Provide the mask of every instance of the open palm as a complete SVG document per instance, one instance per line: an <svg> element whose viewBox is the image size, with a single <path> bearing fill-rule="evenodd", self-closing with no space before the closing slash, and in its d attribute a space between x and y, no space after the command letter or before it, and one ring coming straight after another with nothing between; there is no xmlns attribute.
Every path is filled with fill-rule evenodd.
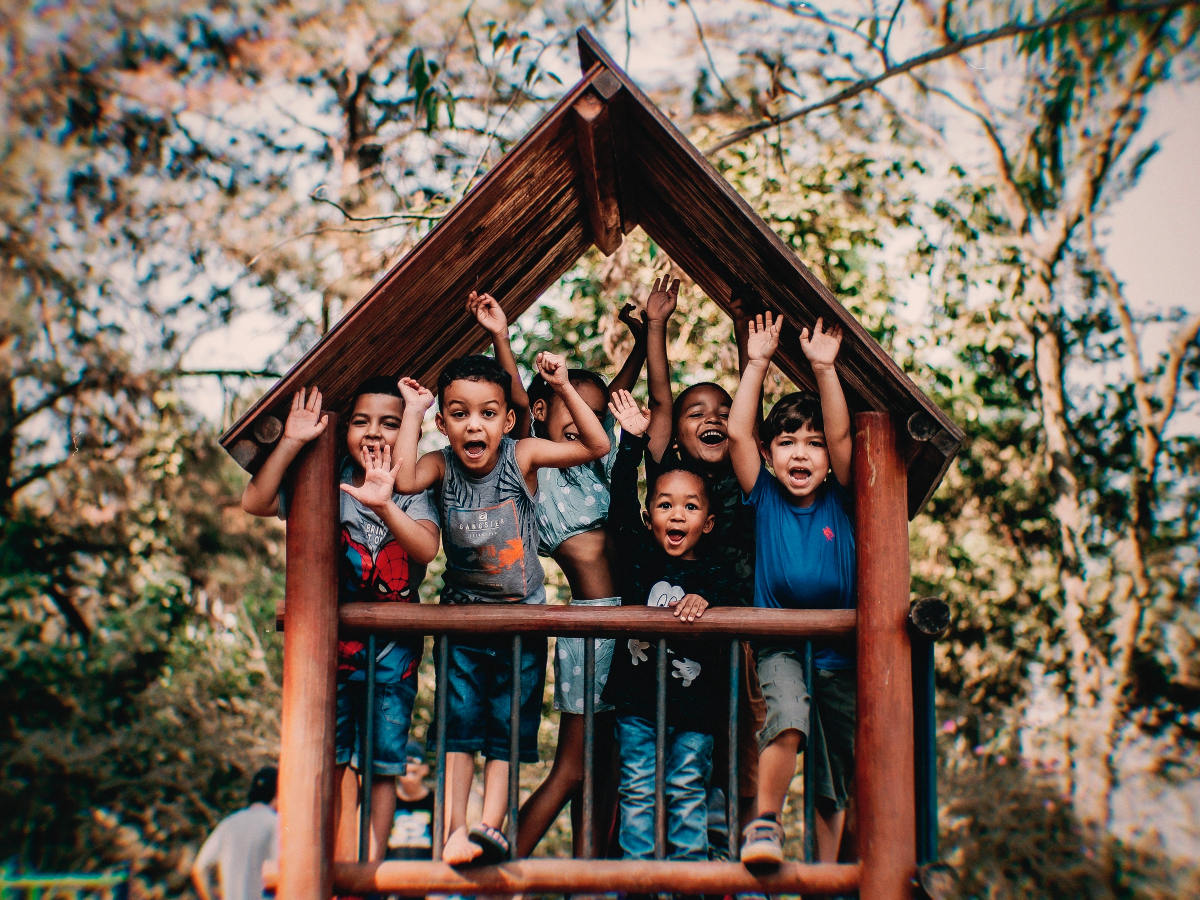
<svg viewBox="0 0 1200 900"><path fill-rule="evenodd" d="M666 275L656 280L646 303L646 319L662 321L668 319L674 312L677 305L680 281L676 278L672 280L670 276Z"/></svg>
<svg viewBox="0 0 1200 900"><path fill-rule="evenodd" d="M285 425L283 437L297 443L307 443L323 433L328 422L328 416L321 413L322 396L319 390L313 387L306 398L306 390L302 388L294 394L292 404Z"/></svg>
<svg viewBox="0 0 1200 900"><path fill-rule="evenodd" d="M364 450L360 462L365 471L364 484L359 488L351 484L342 484L340 489L369 508L380 508L392 500L395 481L401 467L402 459L397 459L393 467L390 446L383 444L382 453L376 453Z"/></svg>
<svg viewBox="0 0 1200 900"><path fill-rule="evenodd" d="M651 417L649 413L639 408L637 403L628 391L622 390L613 395L608 407L625 433L635 436L642 436L648 429Z"/></svg>
<svg viewBox="0 0 1200 900"><path fill-rule="evenodd" d="M842 337L842 331L839 325L833 323L827 328L823 328L823 319L819 317L812 330L811 339L807 328L802 329L799 340L801 348L812 366L833 366L840 348Z"/></svg>
<svg viewBox="0 0 1200 900"><path fill-rule="evenodd" d="M774 317L769 310L765 315L759 315L750 319L748 323L749 333L746 348L747 359L751 362L769 362L778 347L780 334L784 320L783 316Z"/></svg>

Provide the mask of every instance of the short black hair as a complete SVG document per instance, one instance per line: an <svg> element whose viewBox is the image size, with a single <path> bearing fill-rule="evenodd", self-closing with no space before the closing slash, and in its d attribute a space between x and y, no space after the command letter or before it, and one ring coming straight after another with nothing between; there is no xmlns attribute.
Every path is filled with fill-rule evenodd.
<svg viewBox="0 0 1200 900"><path fill-rule="evenodd" d="M678 457L665 457L661 466L648 468L647 481L646 504L649 509L659 480L666 475L678 472L686 473L694 476L700 481L705 502L711 512L712 506L708 479L704 472L695 464L688 460Z"/></svg>
<svg viewBox="0 0 1200 900"><path fill-rule="evenodd" d="M609 386L601 376L589 370L580 368L568 370L568 379L573 385L590 384L598 388L603 396L607 399L609 392ZM533 379L527 391L530 407L539 400L545 401L548 405L554 396L554 389L539 372ZM536 435L543 438L544 424L533 418L533 427Z"/></svg>
<svg viewBox="0 0 1200 900"><path fill-rule="evenodd" d="M462 380L495 384L502 389L507 407L511 409L513 405L512 394L512 379L510 374L504 370L494 358L479 354L454 358L442 371L437 382L437 393L440 406L444 405L444 390L455 381Z"/></svg>
<svg viewBox="0 0 1200 900"><path fill-rule="evenodd" d="M814 431L823 432L824 430L820 399L817 394L807 391L798 391L787 395L779 400L759 426L760 439L764 448L768 447L773 439L781 434L796 431L807 426Z"/></svg>
<svg viewBox="0 0 1200 900"><path fill-rule="evenodd" d="M379 394L397 397L404 401L399 388L397 378L386 375L374 375L363 380L355 389L350 399L347 415L351 414L358 397L369 394Z"/></svg>
<svg viewBox="0 0 1200 900"><path fill-rule="evenodd" d="M257 802L267 804L276 798L277 791L278 769L273 766L268 766L259 770L253 777L248 793L248 802L252 804ZM373 390L367 393L378 393Z"/></svg>
<svg viewBox="0 0 1200 900"><path fill-rule="evenodd" d="M682 391L674 400L672 408L672 425L677 422L684 408L684 401L690 392L703 388L712 388L724 395L729 405L732 405L732 398L726 390L718 384L714 382L702 382L690 386Z"/></svg>

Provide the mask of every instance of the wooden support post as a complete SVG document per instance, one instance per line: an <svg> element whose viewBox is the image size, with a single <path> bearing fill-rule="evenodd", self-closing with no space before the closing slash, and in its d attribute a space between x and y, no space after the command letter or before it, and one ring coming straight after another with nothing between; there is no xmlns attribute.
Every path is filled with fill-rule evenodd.
<svg viewBox="0 0 1200 900"><path fill-rule="evenodd" d="M617 180L612 133L607 103L603 102L596 94L589 91L574 104L575 128L584 186L584 196L594 243L607 256L615 252L622 243L622 222L617 190Z"/></svg>
<svg viewBox="0 0 1200 900"><path fill-rule="evenodd" d="M281 845L279 896L288 900L328 900L332 893L335 694L337 623L337 533L338 499L335 462L337 415L331 412L326 430L302 452L295 464L293 488L289 499L286 541L286 597L288 620L284 646L279 805Z"/></svg>
<svg viewBox="0 0 1200 900"><path fill-rule="evenodd" d="M912 880L916 871L911 650L908 628L910 578L906 473L898 431L887 413L868 412L855 415L854 454L854 483L857 553L857 718L855 760L858 834L857 841L861 867L861 900L907 900L912 897Z"/></svg>

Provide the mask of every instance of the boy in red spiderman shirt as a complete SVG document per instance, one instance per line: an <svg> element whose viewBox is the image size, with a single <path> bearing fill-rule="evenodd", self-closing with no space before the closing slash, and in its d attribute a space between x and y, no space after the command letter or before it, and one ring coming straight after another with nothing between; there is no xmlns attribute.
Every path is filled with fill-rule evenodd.
<svg viewBox="0 0 1200 900"><path fill-rule="evenodd" d="M341 462L339 602L366 601L419 602L418 587L439 546L438 515L427 492L405 495L394 492L394 484L400 461L393 456L405 407L396 380L378 375L363 382L353 396L345 429L346 455ZM377 650L370 860L382 859L394 816L396 776L405 774L408 732L417 690L416 675L424 640L416 636L385 642ZM366 648L361 640L338 640L336 747L336 859L356 859L359 726L364 719ZM306 443L323 433L329 417L321 415L321 393L314 387L306 398L304 389L295 395L282 438L244 491L243 508L253 515L287 517L287 496L280 491L286 470Z"/></svg>

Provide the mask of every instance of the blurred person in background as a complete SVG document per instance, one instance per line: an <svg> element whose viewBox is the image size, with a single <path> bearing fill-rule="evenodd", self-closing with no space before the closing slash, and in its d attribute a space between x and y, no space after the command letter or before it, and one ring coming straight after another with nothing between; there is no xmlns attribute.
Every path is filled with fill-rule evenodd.
<svg viewBox="0 0 1200 900"><path fill-rule="evenodd" d="M278 772L275 767L264 767L254 775L248 794L248 806L222 820L202 846L192 867L192 879L200 900L260 900L264 895L262 868L264 863L278 858L279 840L277 814L277 788ZM219 891L214 896L212 876L215 869Z"/></svg>

